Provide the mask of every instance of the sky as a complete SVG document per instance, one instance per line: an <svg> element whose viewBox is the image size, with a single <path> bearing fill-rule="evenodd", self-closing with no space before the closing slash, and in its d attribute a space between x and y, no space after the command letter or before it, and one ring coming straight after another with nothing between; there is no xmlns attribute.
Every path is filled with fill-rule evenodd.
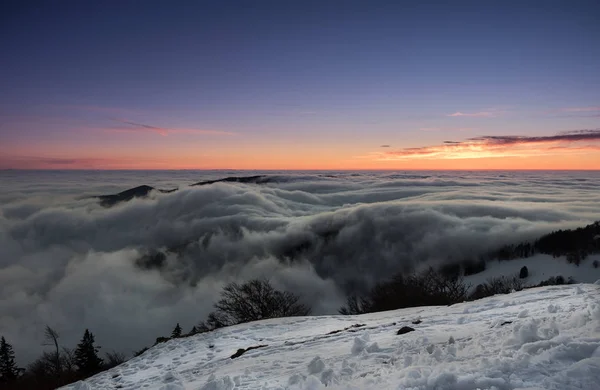
<svg viewBox="0 0 600 390"><path fill-rule="evenodd" d="M600 169L600 4L596 1L457 1L453 2L345 1L97 1L7 1L0 8L0 168L19 169Z"/></svg>

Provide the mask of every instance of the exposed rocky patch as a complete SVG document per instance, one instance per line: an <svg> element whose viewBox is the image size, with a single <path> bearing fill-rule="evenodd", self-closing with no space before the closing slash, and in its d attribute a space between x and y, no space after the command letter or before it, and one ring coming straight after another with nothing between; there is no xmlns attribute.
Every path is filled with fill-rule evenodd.
<svg viewBox="0 0 600 390"><path fill-rule="evenodd" d="M268 345L258 345L256 346L252 346L245 349L238 349L237 352L232 355L231 354L231 359L233 359L237 358L241 356L245 353L251 350L265 347Z"/></svg>
<svg viewBox="0 0 600 390"><path fill-rule="evenodd" d="M416 330L412 327L404 326L402 328L397 331L397 335L400 335L405 334Z"/></svg>

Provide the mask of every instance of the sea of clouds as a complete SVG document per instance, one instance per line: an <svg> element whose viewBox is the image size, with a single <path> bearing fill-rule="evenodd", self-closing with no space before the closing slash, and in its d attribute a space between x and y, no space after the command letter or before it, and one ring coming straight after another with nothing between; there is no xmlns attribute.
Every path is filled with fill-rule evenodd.
<svg viewBox="0 0 600 390"><path fill-rule="evenodd" d="M534 239L555 229L583 226L600 218L600 172L282 172L188 171L0 171L0 333L14 345L19 361L25 363L39 355L43 348L43 328L47 324L59 331L63 346L74 347L86 327L91 330L104 351L116 350L128 353L151 344L157 336L168 335L177 321L187 330L205 318L225 283L266 276L276 286L301 294L315 314L336 313L348 292L360 290L396 272L447 262L475 258L503 245ZM162 189L180 188L169 194L153 193L147 199L136 199L107 209L89 196L115 193L143 184ZM245 175L266 174L274 180L265 184L220 183L190 187L193 182ZM144 255L160 251L167 256L161 264L140 262Z"/></svg>

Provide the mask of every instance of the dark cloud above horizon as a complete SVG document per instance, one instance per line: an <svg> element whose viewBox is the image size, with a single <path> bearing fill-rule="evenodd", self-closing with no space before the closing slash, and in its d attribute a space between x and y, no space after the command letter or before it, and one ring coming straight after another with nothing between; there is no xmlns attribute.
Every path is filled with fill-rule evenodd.
<svg viewBox="0 0 600 390"><path fill-rule="evenodd" d="M499 157L527 157L555 153L559 154L594 152L600 150L600 129L584 129L578 130L566 131L558 134L545 136L501 135L487 135L467 138L463 141L445 141L440 145L407 148L391 151L374 153L381 159L412 159L425 158L448 159Z"/></svg>

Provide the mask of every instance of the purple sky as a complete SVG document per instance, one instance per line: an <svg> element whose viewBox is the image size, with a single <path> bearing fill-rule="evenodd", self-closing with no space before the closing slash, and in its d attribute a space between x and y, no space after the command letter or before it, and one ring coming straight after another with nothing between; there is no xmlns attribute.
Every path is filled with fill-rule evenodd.
<svg viewBox="0 0 600 390"><path fill-rule="evenodd" d="M596 1L343 2L231 1L208 2L186 1L8 1L0 5L0 168L404 168L600 168L600 71L600 3ZM492 136L550 137L578 129L597 134L584 141L572 139L513 145L501 151L469 138ZM435 154L406 154L407 148L430 148ZM460 142L469 148L446 150L447 140Z"/></svg>

